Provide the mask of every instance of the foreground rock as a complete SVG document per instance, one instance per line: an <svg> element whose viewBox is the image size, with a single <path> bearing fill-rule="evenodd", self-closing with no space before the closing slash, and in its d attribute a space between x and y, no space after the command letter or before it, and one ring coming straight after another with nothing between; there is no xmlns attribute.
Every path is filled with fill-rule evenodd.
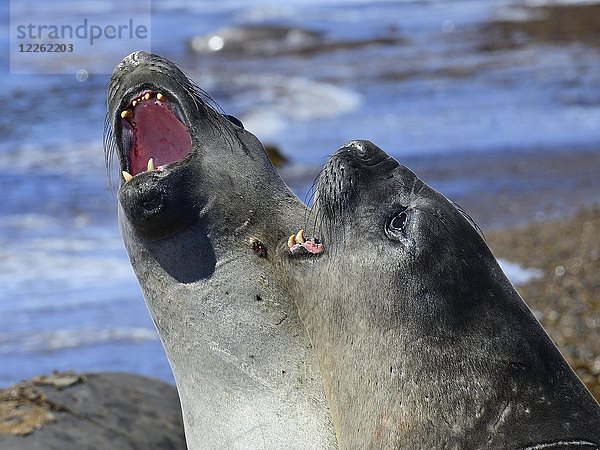
<svg viewBox="0 0 600 450"><path fill-rule="evenodd" d="M186 449L178 395L175 387L159 380L126 373L101 373L77 374L70 372L56 372L50 376L40 376L0 390L0 448L13 450L48 449L74 450L85 449L103 450L138 449Z"/></svg>

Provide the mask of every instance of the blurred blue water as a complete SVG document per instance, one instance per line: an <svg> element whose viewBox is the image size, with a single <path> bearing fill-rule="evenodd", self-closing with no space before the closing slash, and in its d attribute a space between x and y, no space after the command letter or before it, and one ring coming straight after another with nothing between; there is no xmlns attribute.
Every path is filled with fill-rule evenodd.
<svg viewBox="0 0 600 450"><path fill-rule="evenodd" d="M478 52L473 37L481 23L506 14L510 0L412 1L295 0L286 2L229 0L219 1L170 0L153 3L152 49L178 62L229 113L235 114L263 141L279 145L298 165L318 165L347 140L366 137L398 157L423 157L456 152L497 152L507 149L533 149L540 152L569 146L596 148L599 142L600 108L600 61L596 51L579 44L560 47L532 46L512 51ZM107 186L101 143L108 76L92 75L86 82L78 82L74 75L4 75L0 98L6 109L0 120L0 163L5 169L0 181L0 353L0 385L55 368L85 370L127 370L170 379L170 371L125 255L116 225L116 199ZM209 34L226 26L242 24L274 24L321 31L332 41L368 39L392 33L405 39L402 45L361 47L350 50L316 52L312 56L249 57L190 54L187 43L192 36ZM54 14L76 10L80 2L61 0L52 3ZM110 11L120 11L120 1L99 2ZM296 192L303 198L311 180L295 185ZM461 192L459 180L445 190ZM0 55L0 62L7 67L7 54Z"/></svg>

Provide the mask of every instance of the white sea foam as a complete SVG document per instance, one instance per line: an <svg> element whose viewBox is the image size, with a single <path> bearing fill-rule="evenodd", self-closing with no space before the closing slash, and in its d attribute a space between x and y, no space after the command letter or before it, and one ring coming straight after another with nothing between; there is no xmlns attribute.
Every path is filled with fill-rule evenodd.
<svg viewBox="0 0 600 450"><path fill-rule="evenodd" d="M509 5L497 9L494 13L495 20L501 20L514 21L525 22L533 20L539 18L543 18L543 14L539 12L532 11L526 8L521 5L516 6L514 5Z"/></svg>
<svg viewBox="0 0 600 450"><path fill-rule="evenodd" d="M240 86L249 85L260 90L257 97L252 103L253 109L243 114L242 119L246 129L264 138L270 138L285 128L287 122L310 121L334 117L355 110L361 103L360 95L350 90L332 84L314 81L303 78L291 78L272 75L262 75L251 79L245 78L239 78L235 80ZM257 95L255 90L252 95Z"/></svg>
<svg viewBox="0 0 600 450"><path fill-rule="evenodd" d="M253 133L253 134L267 138L273 137L286 128L286 120L276 111L257 111L252 111L243 115L242 120L245 128Z"/></svg>
<svg viewBox="0 0 600 450"><path fill-rule="evenodd" d="M533 280L538 279L544 276L544 272L542 270L535 268L525 268L518 264L502 259L498 259L498 262L505 274L514 285L517 286L525 284Z"/></svg>
<svg viewBox="0 0 600 450"><path fill-rule="evenodd" d="M50 330L25 334L24 333L0 335L0 353L25 352L41 352L56 351L64 349L75 348L115 342L131 342L136 343L148 341L157 341L158 337L155 329L137 327L133 328L118 327L110 328L101 328L87 327L74 329Z"/></svg>
<svg viewBox="0 0 600 450"><path fill-rule="evenodd" d="M3 288L0 292L0 311L30 310L54 305L58 309L63 303L83 302L90 301L90 292L94 292L93 299L98 302L113 300L115 295L138 297L134 275L116 230L111 233L96 232L90 227L67 229L56 219L42 215L31 214L22 216L5 216L0 221L0 230L21 227L21 238L12 240L0 239L2 268L0 272L0 284ZM16 233L12 229L10 235Z"/></svg>
<svg viewBox="0 0 600 450"><path fill-rule="evenodd" d="M129 276L131 269L127 259L111 252L122 248L122 244L116 239L103 240L99 239L67 238L49 237L45 238L32 239L18 246L3 250L3 270L0 277L7 277L4 281L9 282L8 278L18 273L25 277L33 279L44 273L52 279L77 278L85 278L90 276L101 279L107 276L112 279Z"/></svg>
<svg viewBox="0 0 600 450"><path fill-rule="evenodd" d="M102 146L98 142L76 143L71 141L63 144L54 144L50 146L43 144L28 144L12 149L1 149L0 154L0 167L10 167L12 172L19 171L41 170L45 173L66 173L80 176L84 174L88 176L91 170L103 176L104 163ZM95 157L92 155L101 155Z"/></svg>

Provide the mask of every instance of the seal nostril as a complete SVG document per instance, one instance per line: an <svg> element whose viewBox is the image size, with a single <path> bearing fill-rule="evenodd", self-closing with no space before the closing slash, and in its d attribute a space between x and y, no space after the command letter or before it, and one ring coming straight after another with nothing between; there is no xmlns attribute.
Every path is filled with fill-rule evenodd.
<svg viewBox="0 0 600 450"><path fill-rule="evenodd" d="M151 54L148 52L142 50L140 51L136 51L131 53L124 58L118 66L126 66L130 64L137 64L146 60L150 58Z"/></svg>
<svg viewBox="0 0 600 450"><path fill-rule="evenodd" d="M367 166L374 166L388 159L393 159L382 150L370 141L366 140L355 140L347 143L338 150L340 160L350 165L354 164L358 167Z"/></svg>
<svg viewBox="0 0 600 450"><path fill-rule="evenodd" d="M150 53L147 52L142 50L143 51L137 51L132 54L132 59L137 62L139 61L143 61L149 58L150 57Z"/></svg>
<svg viewBox="0 0 600 450"><path fill-rule="evenodd" d="M362 158L365 158L367 155L367 151L363 143L361 142L359 143L357 143L354 148L355 150L356 155Z"/></svg>
<svg viewBox="0 0 600 450"><path fill-rule="evenodd" d="M355 141L351 141L345 144L343 148L348 150L353 155L362 159L368 159L370 155L369 146L369 141L356 140Z"/></svg>

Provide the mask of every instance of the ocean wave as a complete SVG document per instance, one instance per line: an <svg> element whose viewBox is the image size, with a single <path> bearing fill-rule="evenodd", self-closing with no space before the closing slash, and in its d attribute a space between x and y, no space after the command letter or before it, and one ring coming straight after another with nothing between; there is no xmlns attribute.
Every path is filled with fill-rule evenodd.
<svg viewBox="0 0 600 450"><path fill-rule="evenodd" d="M91 171L96 172L100 176L104 176L105 166L102 146L96 140L87 143L75 142L75 139L61 143L26 144L19 146L11 145L10 149L0 145L0 164L4 167L10 167L12 172L28 172L32 170L40 170L44 173L55 173L81 176L83 172L88 176ZM98 155L98 157L90 157L90 155Z"/></svg>
<svg viewBox="0 0 600 450"><path fill-rule="evenodd" d="M55 239L39 239L30 241L31 245L21 246L2 253L3 269L0 275L0 282L5 285L15 283L32 281L42 276L52 280L64 281L68 286L75 279L75 283L95 280L104 281L108 279L113 280L129 279L133 271L125 257L121 258L117 255L104 255L92 252L93 247L97 249L101 244L100 239L94 247L93 242L82 240L71 242L67 239L62 242ZM47 248L35 248L36 242L43 246L47 244ZM24 255L23 250L31 252Z"/></svg>
<svg viewBox="0 0 600 450"><path fill-rule="evenodd" d="M557 6L570 6L591 5L600 3L600 0L523 0L523 2L518 4L510 3L497 7L493 15L496 20L505 20L519 22L524 22L542 19L546 18L543 8Z"/></svg>
<svg viewBox="0 0 600 450"><path fill-rule="evenodd" d="M285 128L288 122L307 121L318 120L337 116L357 109L361 103L361 96L356 92L332 84L314 81L303 78L292 78L261 74L250 79L246 77L233 80L241 86L240 91L252 92L253 100L245 102L247 106L253 108L242 113L241 118L246 128L262 138L270 138Z"/></svg>
<svg viewBox="0 0 600 450"><path fill-rule="evenodd" d="M39 232L40 227L52 226L52 231L61 232L49 217L29 215L19 219L25 228L18 239L3 239L3 249L0 255L2 266L0 273L0 284L4 287L0 293L0 311L31 310L52 305L60 305L65 302L72 303L78 299L89 300L92 292L95 301L112 300L118 294L137 297L137 283L120 239L116 236L112 237L100 236L83 237L74 235L37 237L24 238L25 235ZM13 217L7 217L0 224L0 231L9 222L17 220ZM43 228L47 233L50 228Z"/></svg>
<svg viewBox="0 0 600 450"><path fill-rule="evenodd" d="M207 10L214 14L227 12L244 11L253 11L257 10L263 12L264 16L260 16L260 18L272 18L276 12L287 15L299 8L316 7L338 6L343 9L344 7L356 5L360 6L365 4L365 0L288 0L284 5L280 2L273 0L256 0L249 2L246 0L224 0L219 2L215 2L211 0L164 0L153 5L154 10L168 11L184 9L190 11L205 13ZM377 0L379 4L412 3L443 3L448 0L404 0L400 2L397 0Z"/></svg>
<svg viewBox="0 0 600 450"><path fill-rule="evenodd" d="M116 342L139 343L159 340L157 333L154 329L144 328L101 328L85 327L87 328L56 330L49 330L33 333L4 334L0 336L0 354L19 352L33 352L38 353L49 352Z"/></svg>

